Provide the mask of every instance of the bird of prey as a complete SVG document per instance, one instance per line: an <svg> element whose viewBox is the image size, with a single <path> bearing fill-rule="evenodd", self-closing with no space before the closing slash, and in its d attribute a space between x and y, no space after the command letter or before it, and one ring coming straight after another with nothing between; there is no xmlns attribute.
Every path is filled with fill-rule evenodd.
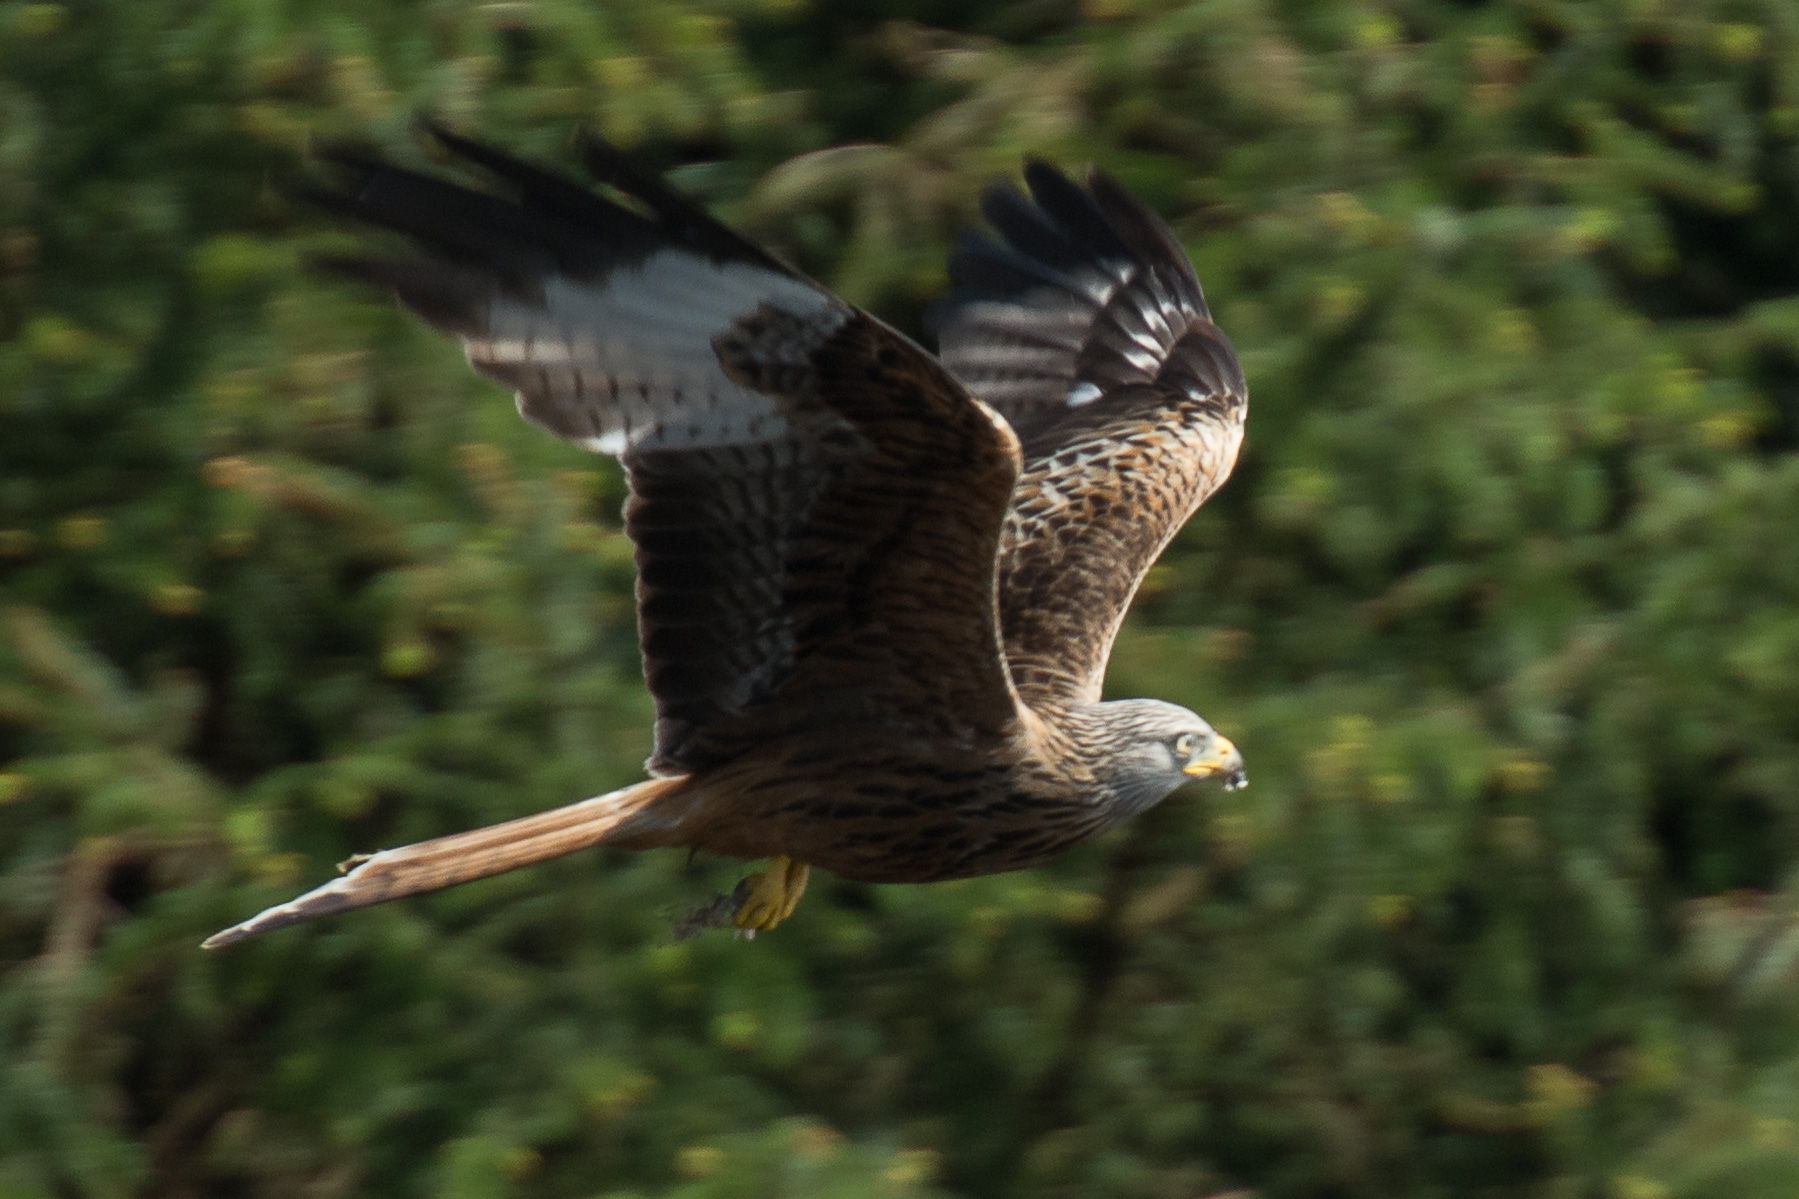
<svg viewBox="0 0 1799 1199"><path fill-rule="evenodd" d="M583 141L585 165L604 190L594 190L437 128L434 139L487 183L478 190L351 151L332 152L341 185L309 197L345 216L406 235L422 255L338 260L335 268L391 290L405 307L461 342L473 367L515 390L523 417L586 448L620 457L630 484L624 527L635 545L640 648L656 716L649 780L554 810L353 859L339 878L208 939L216 947L318 916L450 886L595 846L684 847L770 863L739 886L730 921L753 935L790 915L813 866L868 882L926 882L1028 868L1156 804L1190 778L1245 784L1240 752L1193 711L1149 698L1101 702L1101 683L1114 636L1142 577L1179 528L1228 475L1241 443L1248 394L1237 355L1213 321L1188 258L1167 225L1115 181L1095 170L1084 187L1040 161L1025 166L1029 195L1005 184L987 191L982 208L1000 238L972 234L954 255L938 356L804 276L597 140Z"/></svg>

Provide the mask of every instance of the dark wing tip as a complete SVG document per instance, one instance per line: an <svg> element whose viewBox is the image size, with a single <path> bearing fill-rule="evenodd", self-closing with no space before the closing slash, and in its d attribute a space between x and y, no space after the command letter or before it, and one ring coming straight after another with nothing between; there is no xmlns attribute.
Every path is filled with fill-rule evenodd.
<svg viewBox="0 0 1799 1199"><path fill-rule="evenodd" d="M1025 162L1024 178L1028 194L1009 182L998 182L983 191L980 211L999 236L964 235L951 259L951 276L958 293L950 298L952 306L984 299L1002 299L1028 303L1030 288L1054 285L1079 294L1090 292L1096 278L1105 277L1108 291L1132 278L1152 276L1161 290L1173 292L1167 299L1192 309L1192 316L1210 317L1188 255L1166 221L1111 176L1096 168L1089 170L1085 187L1046 161L1032 157Z"/></svg>
<svg viewBox="0 0 1799 1199"><path fill-rule="evenodd" d="M1095 168L1089 172L1089 188L1094 204L1109 228L1128 248L1133 257L1156 271L1166 282L1179 290L1182 299L1193 306L1199 315L1209 319L1210 313L1188 253L1170 226L1157 212L1108 174Z"/></svg>
<svg viewBox="0 0 1799 1199"><path fill-rule="evenodd" d="M590 131L582 129L577 139L584 166L597 183L614 188L647 207L660 222L660 231L672 241L719 261L743 261L807 282L811 282L760 245L727 226L659 176L641 168L619 148Z"/></svg>
<svg viewBox="0 0 1799 1199"><path fill-rule="evenodd" d="M1178 389L1190 398L1226 410L1239 407L1247 397L1247 385L1240 359L1226 334L1208 319L1196 322L1172 346L1157 376L1158 382Z"/></svg>
<svg viewBox="0 0 1799 1199"><path fill-rule="evenodd" d="M349 255L319 255L308 258L308 265L323 273L362 282L391 291L406 307L438 329L455 336L476 337L484 333L484 311L496 288L505 286L487 272L465 269L450 263L403 259L388 259Z"/></svg>
<svg viewBox="0 0 1799 1199"><path fill-rule="evenodd" d="M937 322L943 362L982 399L992 404L1024 432L1117 385L1163 382L1191 391L1202 378L1217 379L1225 392L1240 391L1240 370L1218 356L1231 356L1227 342L1201 335L1193 348L1182 345L1197 327L1211 328L1210 314L1187 252L1164 220L1107 173L1090 169L1084 186L1045 160L1029 159L1023 171L1027 192L1004 182L985 190L980 207L998 237L965 236L949 261L954 290Z"/></svg>
<svg viewBox="0 0 1799 1199"><path fill-rule="evenodd" d="M1040 160L1030 160L1025 167L1025 180L1037 207L1071 240L1104 257L1124 257L1131 255L1131 250L1120 237L1090 189L1084 189L1062 171Z"/></svg>
<svg viewBox="0 0 1799 1199"><path fill-rule="evenodd" d="M624 153L588 132L578 142L587 167L597 181L635 203L631 206L453 130L434 118L420 117L415 123L420 135L461 165L478 169L494 186L477 188L392 164L377 150L355 142L333 142L316 147L313 155L333 168L335 187L307 184L287 189L296 198L334 213L405 234L443 259L486 269L510 285L556 270L579 278L602 274L618 263L635 261L663 246L683 248L718 261L742 261L796 278L796 273L759 246L726 227L657 176L633 164Z"/></svg>

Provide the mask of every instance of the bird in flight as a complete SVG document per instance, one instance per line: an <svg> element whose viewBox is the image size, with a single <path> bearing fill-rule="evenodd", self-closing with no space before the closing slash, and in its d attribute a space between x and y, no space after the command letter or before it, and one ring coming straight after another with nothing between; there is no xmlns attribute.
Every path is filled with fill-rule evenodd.
<svg viewBox="0 0 1799 1199"><path fill-rule="evenodd" d="M487 182L479 191L352 152L332 152L342 185L309 196L339 214L406 235L421 256L335 260L334 268L391 290L405 307L461 342L474 368L514 389L524 418L623 464L631 487L623 522L636 550L639 639L656 721L647 781L553 810L352 859L337 879L209 938L213 948L319 916L447 887L593 847L680 847L769 862L739 886L727 918L746 933L774 927L794 910L813 866L869 883L928 882L1028 868L1145 810L1194 777L1245 785L1240 752L1193 711L1155 699L1100 699L1112 640L1143 576L1180 527L1229 474L1240 446L1248 397L1238 357L1211 317L1190 261L1167 225L1111 178L1095 170L1084 187L1040 161L1025 166L1029 193L996 185L982 205L999 238L971 235L956 252L938 357L734 232L602 141L582 143L596 191L439 128L433 138Z"/></svg>

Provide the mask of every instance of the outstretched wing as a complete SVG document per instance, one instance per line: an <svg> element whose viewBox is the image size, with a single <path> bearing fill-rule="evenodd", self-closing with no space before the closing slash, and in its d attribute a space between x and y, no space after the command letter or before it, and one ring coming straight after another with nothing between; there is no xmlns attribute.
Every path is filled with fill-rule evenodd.
<svg viewBox="0 0 1799 1199"><path fill-rule="evenodd" d="M988 191L982 208L1005 242L972 235L950 262L956 291L940 334L942 361L971 391L1006 416L1023 440L1025 465L1015 491L1001 552L1000 605L1006 653L1017 689L1028 703L1050 705L1098 699L1111 643L1141 579L1179 528L1230 473L1241 439L1248 397L1240 365L1227 337L1213 324L1191 262L1165 223L1112 179L1094 171L1085 190L1046 164L1031 162L1026 169L1030 198L1006 185Z"/></svg>
<svg viewBox="0 0 1799 1199"><path fill-rule="evenodd" d="M493 175L506 194L475 191L356 154L333 153L350 186L311 197L338 211L406 234L430 253L421 260L340 259L335 267L392 288L409 308L462 341L474 367L514 388L524 416L591 449L621 455L632 487L625 524L637 547L639 619L645 670L658 712L653 773L680 774L725 761L784 724L869 722L903 736L988 736L1012 727L1018 709L999 649L994 564L1020 455L1013 433L915 344L792 271L596 141L585 146L589 170L631 202L631 208L478 144L435 130L441 144Z"/></svg>

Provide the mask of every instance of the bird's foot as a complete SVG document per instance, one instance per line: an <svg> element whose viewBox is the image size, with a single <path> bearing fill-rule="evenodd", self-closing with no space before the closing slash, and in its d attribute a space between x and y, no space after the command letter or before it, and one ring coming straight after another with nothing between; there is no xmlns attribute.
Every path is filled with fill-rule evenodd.
<svg viewBox="0 0 1799 1199"><path fill-rule="evenodd" d="M733 922L745 938L753 938L757 931L772 929L791 915L805 891L809 880L809 865L783 856L770 858L767 870L752 875L744 880L747 890L734 915Z"/></svg>

